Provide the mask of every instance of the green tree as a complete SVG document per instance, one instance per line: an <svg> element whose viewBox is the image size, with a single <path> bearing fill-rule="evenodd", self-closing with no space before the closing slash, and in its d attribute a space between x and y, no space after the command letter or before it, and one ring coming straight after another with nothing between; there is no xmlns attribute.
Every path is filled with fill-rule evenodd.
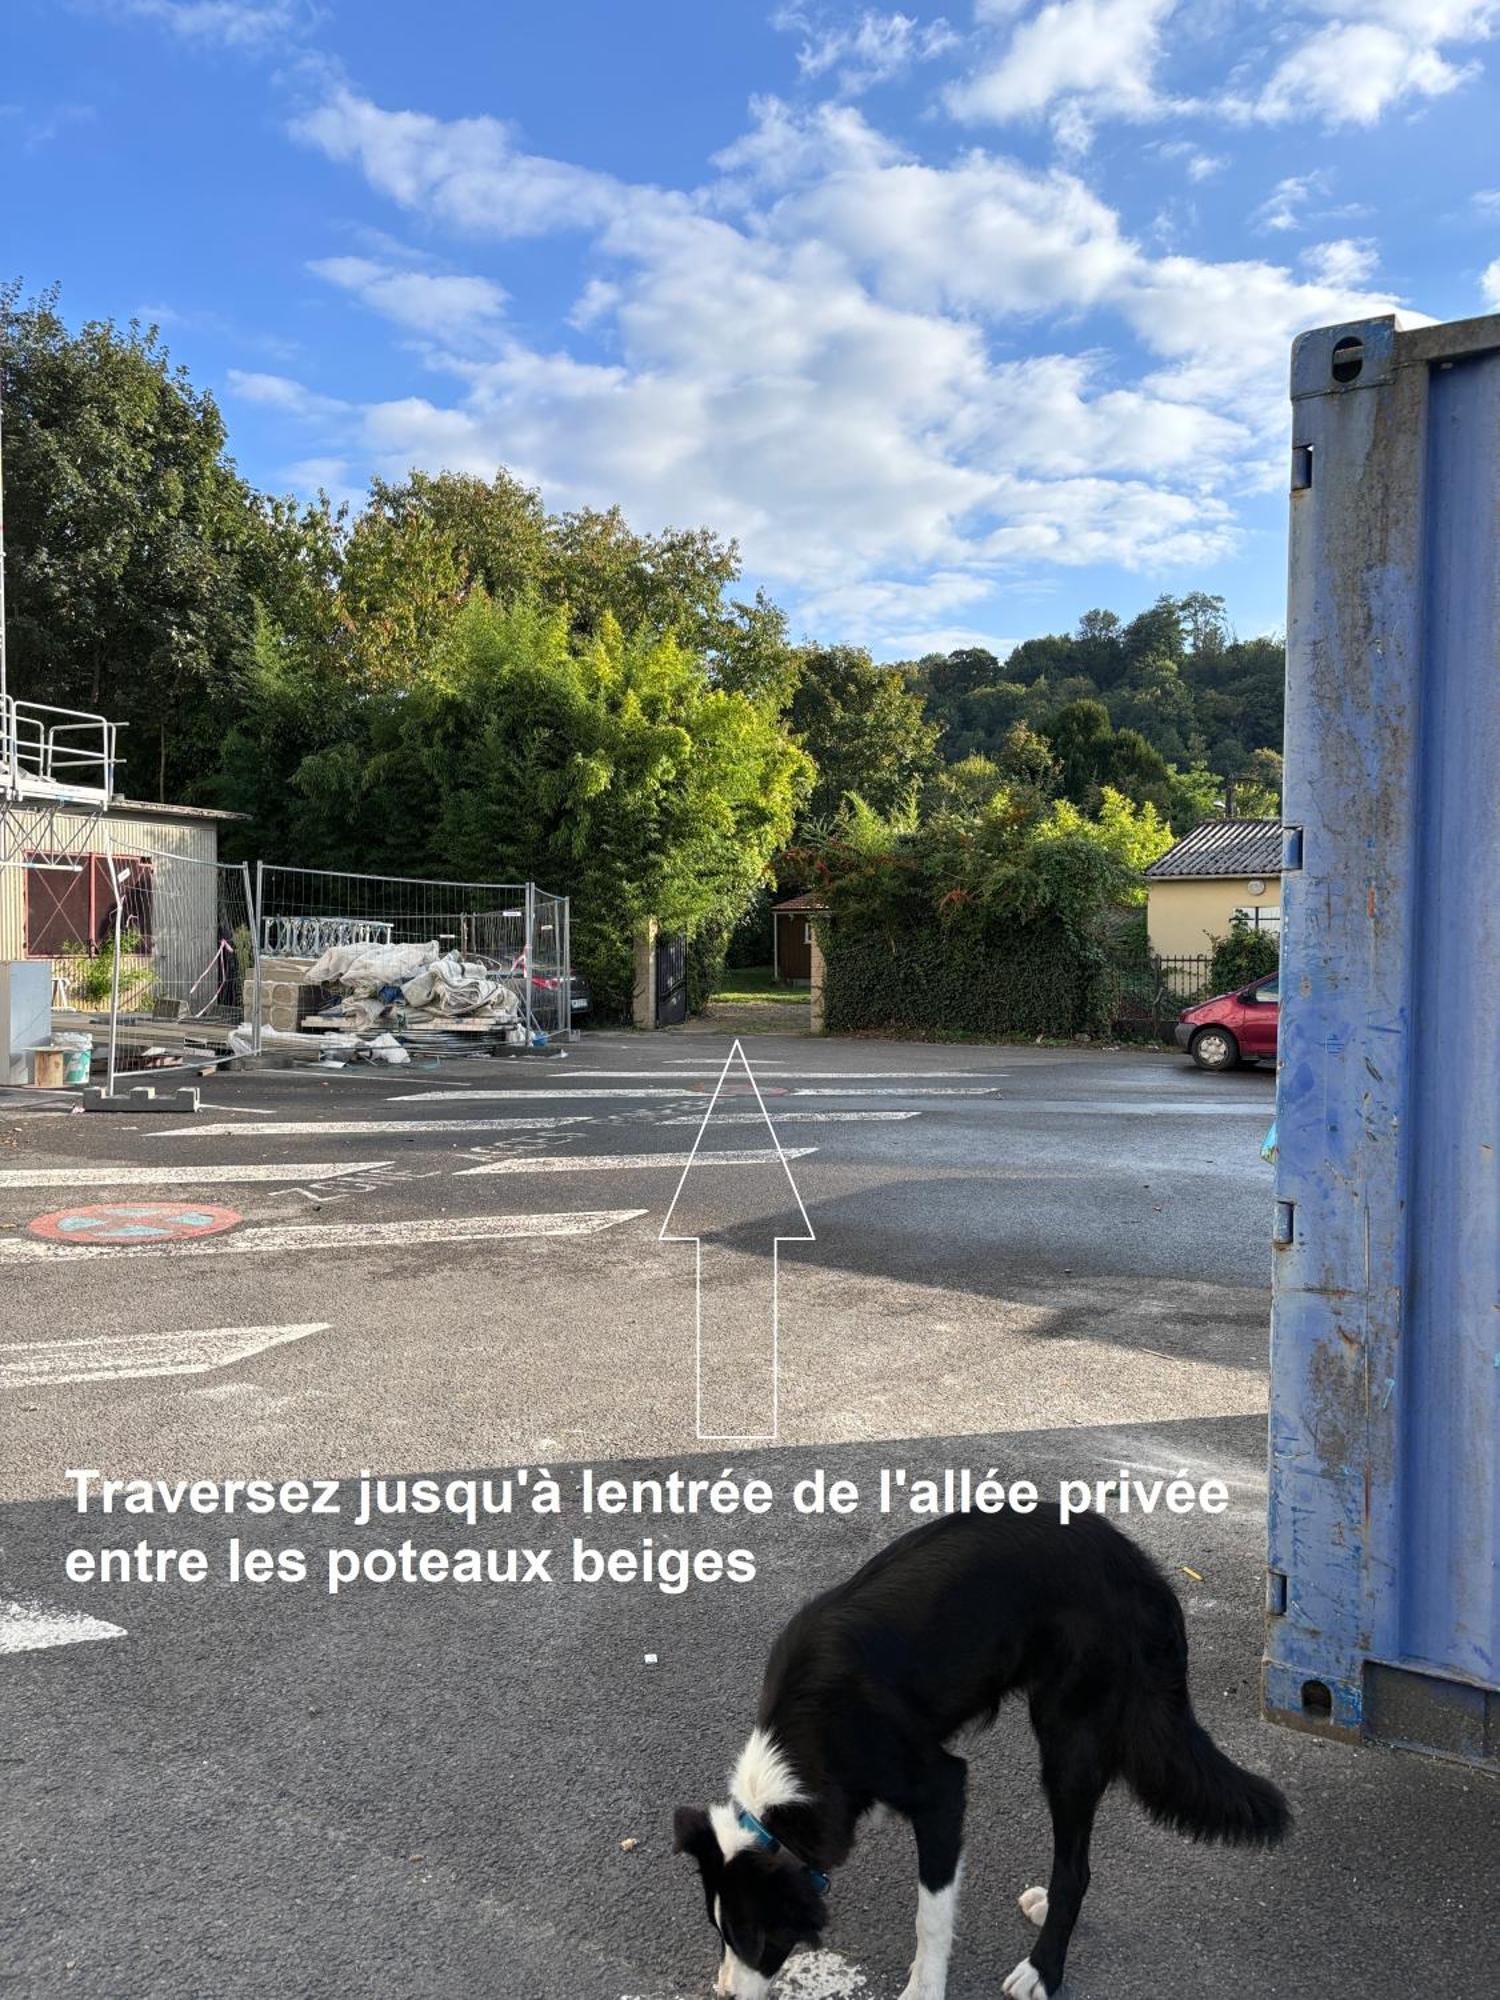
<svg viewBox="0 0 1500 2000"><path fill-rule="evenodd" d="M790 727L816 767L816 780L805 812L808 820L831 821L848 795L856 794L880 815L896 810L934 765L937 726L926 719L922 700L897 669L876 667L865 650L846 646L808 648L801 656L799 680L789 713Z"/></svg>
<svg viewBox="0 0 1500 2000"><path fill-rule="evenodd" d="M1144 871L1174 844L1174 833L1152 803L1137 805L1112 787L1104 786L1097 817L1088 818L1069 800L1057 800L1037 829L1038 839L1079 839L1093 842L1111 855L1132 878L1124 899L1135 905L1145 901Z"/></svg>
<svg viewBox="0 0 1500 2000"><path fill-rule="evenodd" d="M171 798L212 753L225 719L243 697L256 621L252 570L263 548L266 518L225 454L225 428L214 400L174 367L154 328L92 320L72 334L59 314L55 289L28 300L15 282L0 289L0 367L4 371L9 674L13 694L102 713L126 724L124 786Z"/></svg>

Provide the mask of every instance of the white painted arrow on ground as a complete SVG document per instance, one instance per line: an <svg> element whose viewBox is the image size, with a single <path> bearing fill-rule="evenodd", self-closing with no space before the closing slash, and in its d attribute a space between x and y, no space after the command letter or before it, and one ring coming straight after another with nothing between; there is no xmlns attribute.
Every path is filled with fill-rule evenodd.
<svg viewBox="0 0 1500 2000"><path fill-rule="evenodd" d="M212 1184L237 1184L326 1180L367 1173L394 1163L385 1161L348 1163L304 1162L287 1165L226 1165L149 1168L87 1165L74 1168L0 1170L0 1190L19 1189L115 1187L196 1187Z"/></svg>
<svg viewBox="0 0 1500 2000"><path fill-rule="evenodd" d="M347 1250L400 1250L438 1243L473 1243L523 1238L590 1234L645 1215L644 1209L615 1210L462 1218L415 1219L408 1221L255 1226L219 1235L140 1244L70 1243L31 1239L0 1239L0 1262L68 1262L109 1258L197 1257L276 1252Z"/></svg>
<svg viewBox="0 0 1500 2000"><path fill-rule="evenodd" d="M125 1636L125 1629L80 1613L54 1608L35 1601L0 1600L0 1655Z"/></svg>
<svg viewBox="0 0 1500 2000"><path fill-rule="evenodd" d="M244 1326L126 1336L97 1336L57 1342L27 1342L0 1345L0 1387L18 1388L102 1380L131 1379L206 1373L236 1363L262 1351L329 1330L329 1322L271 1326Z"/></svg>
<svg viewBox="0 0 1500 2000"><path fill-rule="evenodd" d="M458 1176L547 1172L614 1171L659 1168L684 1169L695 1156L690 1152L662 1152L612 1155L547 1156L536 1158L502 1159L460 1171ZM700 1164L718 1166L764 1165L804 1157L817 1149L804 1147L779 1151L767 1148L704 1153L697 1156Z"/></svg>

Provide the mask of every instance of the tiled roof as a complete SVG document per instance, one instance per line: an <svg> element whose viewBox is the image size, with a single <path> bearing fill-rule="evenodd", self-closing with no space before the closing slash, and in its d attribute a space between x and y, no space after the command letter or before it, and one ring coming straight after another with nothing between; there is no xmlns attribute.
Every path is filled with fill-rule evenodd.
<svg viewBox="0 0 1500 2000"><path fill-rule="evenodd" d="M1282 855L1282 826L1278 820L1227 819L1203 822L1146 869L1148 880L1280 876Z"/></svg>
<svg viewBox="0 0 1500 2000"><path fill-rule="evenodd" d="M827 907L825 899L812 892L805 892L771 906L774 913L784 913L802 911L820 911Z"/></svg>

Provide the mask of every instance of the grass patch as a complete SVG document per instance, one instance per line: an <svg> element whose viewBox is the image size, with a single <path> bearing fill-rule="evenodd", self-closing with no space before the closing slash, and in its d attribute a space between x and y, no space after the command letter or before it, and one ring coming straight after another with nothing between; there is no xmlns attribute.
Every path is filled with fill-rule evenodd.
<svg viewBox="0 0 1500 2000"><path fill-rule="evenodd" d="M712 993L710 1003L742 1004L760 1002L798 1006L806 1006L810 1000L808 987L794 987L775 980L771 966L727 969L723 977L723 983Z"/></svg>

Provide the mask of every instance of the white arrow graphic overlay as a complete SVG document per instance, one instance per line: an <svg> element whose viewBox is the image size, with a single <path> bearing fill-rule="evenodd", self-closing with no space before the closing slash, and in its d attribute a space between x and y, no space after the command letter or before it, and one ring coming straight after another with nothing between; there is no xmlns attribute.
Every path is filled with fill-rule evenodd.
<svg viewBox="0 0 1500 2000"><path fill-rule="evenodd" d="M695 1250L695 1419L697 1436L704 1441L772 1440L779 1434L780 1248L783 1242L813 1242L816 1236L740 1041L736 1039L716 1084L659 1235L661 1242L692 1242ZM704 1145L719 1104L749 1094L753 1097L764 1132L767 1166L753 1181L759 1195L753 1206L739 1195L751 1182L743 1170L724 1179L715 1168L715 1148ZM768 1285L762 1232L771 1231Z"/></svg>

